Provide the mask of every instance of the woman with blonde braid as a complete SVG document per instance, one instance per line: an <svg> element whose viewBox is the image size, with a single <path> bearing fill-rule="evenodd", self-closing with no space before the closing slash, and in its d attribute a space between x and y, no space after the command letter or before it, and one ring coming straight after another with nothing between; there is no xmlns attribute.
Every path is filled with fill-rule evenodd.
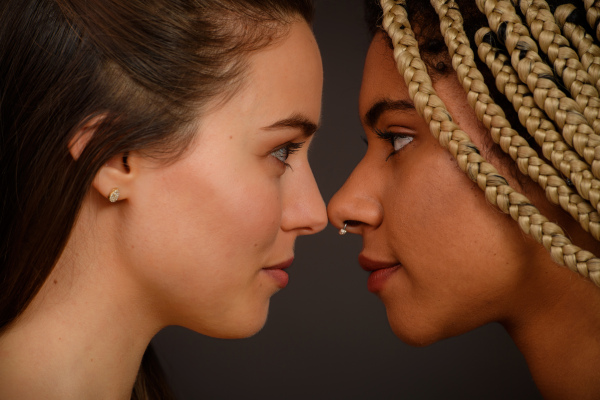
<svg viewBox="0 0 600 400"><path fill-rule="evenodd" d="M549 4L542 0L491 0L463 1L367 0L367 19L374 35L365 63L359 108L368 146L367 153L329 205L329 217L343 235L347 232L363 235L363 248L358 261L370 274L367 288L378 295L385 304L390 325L397 336L408 343L421 346L468 331L489 322L500 321L525 356L536 384L546 398L600 399L600 169L600 108L599 83L600 53L594 25L587 25L583 4ZM594 7L586 3L588 20L597 21Z"/></svg>
<svg viewBox="0 0 600 400"><path fill-rule="evenodd" d="M149 342L161 328L175 324L215 338L245 338L261 330L267 317L271 296L286 286L296 238L321 231L327 223L326 210L309 165L306 152L320 120L322 77L321 57L310 26L314 6L306 0L2 0L0 10L0 399L171 399Z"/></svg>

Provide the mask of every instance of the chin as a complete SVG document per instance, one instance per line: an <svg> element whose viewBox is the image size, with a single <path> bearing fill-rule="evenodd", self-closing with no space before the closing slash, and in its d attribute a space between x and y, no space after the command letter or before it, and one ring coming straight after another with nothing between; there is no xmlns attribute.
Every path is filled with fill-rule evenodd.
<svg viewBox="0 0 600 400"><path fill-rule="evenodd" d="M403 316L397 313L392 313L386 308L389 325L395 335L406 344L416 347L425 347L444 339L454 336L458 334L443 328L440 324L435 321L424 318L416 318L412 316Z"/></svg>
<svg viewBox="0 0 600 400"><path fill-rule="evenodd" d="M266 323L266 319L261 322L242 326L239 326L234 329L229 330L225 330L216 335L208 335L220 339L242 339L251 337L260 332Z"/></svg>
<svg viewBox="0 0 600 400"><path fill-rule="evenodd" d="M263 328L266 322L268 314L268 303L265 308L260 310L244 310L231 317L226 321L221 320L216 322L209 327L206 326L201 329L195 330L199 333L212 337L222 339L244 339L255 335Z"/></svg>

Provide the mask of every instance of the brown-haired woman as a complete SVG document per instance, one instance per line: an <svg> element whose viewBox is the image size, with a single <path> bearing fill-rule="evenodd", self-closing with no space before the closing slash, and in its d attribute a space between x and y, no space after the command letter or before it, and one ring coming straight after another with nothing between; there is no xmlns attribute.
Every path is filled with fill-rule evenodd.
<svg viewBox="0 0 600 400"><path fill-rule="evenodd" d="M166 325L181 325L207 335L228 338L248 337L265 324L270 296L286 285L296 236L319 232L327 224L324 205L307 161L307 149L319 122L322 81L320 54L309 26L313 8L309 0L6 0L0 6L0 188L0 398L158 398L167 398L151 348L146 350L152 336Z"/></svg>
<svg viewBox="0 0 600 400"><path fill-rule="evenodd" d="M600 399L600 256L600 149L599 90L600 52L595 31L600 15L591 3L585 5L549 4L542 0L468 0L462 1L368 0L369 18L374 35L365 64L359 107L368 145L366 155L328 206L331 221L342 230L362 235L364 246L358 261L370 274L367 287L384 302L390 324L397 336L411 344L423 346L497 320L504 326L526 358L536 384L546 398Z"/></svg>

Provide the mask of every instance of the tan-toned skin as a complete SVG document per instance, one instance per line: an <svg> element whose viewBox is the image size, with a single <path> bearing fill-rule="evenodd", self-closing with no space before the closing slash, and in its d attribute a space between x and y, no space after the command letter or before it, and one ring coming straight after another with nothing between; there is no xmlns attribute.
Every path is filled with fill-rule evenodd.
<svg viewBox="0 0 600 400"><path fill-rule="evenodd" d="M348 232L363 235L362 255L372 260L401 265L387 280L378 294L385 306L391 327L400 339L414 345L427 345L442 339L463 333L489 322L498 321L502 323L525 356L533 376L543 395L548 398L597 398L600 393L600 290L587 280L553 262L545 249L523 233L512 219L486 202L483 192L460 170L453 158L431 134L425 121L411 107L407 87L396 68L391 49L383 33L378 33L373 40L366 59L359 104L359 110L368 143L366 155L328 206L329 219L339 228L349 221ZM549 204L540 188L524 179L515 180L516 170L509 159L485 150L491 142L484 127L478 122L455 75L440 79L433 85L455 120L513 187L524 192L547 217L563 226L576 244L600 254L600 246L560 209ZM381 113L375 121L368 121L367 112L381 100L394 101L396 106ZM376 136L376 130L408 135L408 139L397 138L395 154L393 144Z"/></svg>
<svg viewBox="0 0 600 400"><path fill-rule="evenodd" d="M280 289L275 278L263 270L293 258L295 238L321 231L327 224L325 206L306 158L313 131L306 131L303 124L276 125L291 118L317 126L321 115L322 67L319 51L311 30L305 22L295 22L287 36L250 56L250 69L243 87L228 102L201 117L195 141L181 159L167 165L132 153L128 161L130 169L126 171L119 158L111 161L100 170L86 200L65 252L34 302L0 339L0 399L128 399L144 352L151 338L163 327L177 324L207 335L225 338L240 338L256 334L266 321L270 297ZM290 142L305 142L301 150L288 156L276 151ZM115 186L121 190L120 200L112 205L105 198Z"/></svg>

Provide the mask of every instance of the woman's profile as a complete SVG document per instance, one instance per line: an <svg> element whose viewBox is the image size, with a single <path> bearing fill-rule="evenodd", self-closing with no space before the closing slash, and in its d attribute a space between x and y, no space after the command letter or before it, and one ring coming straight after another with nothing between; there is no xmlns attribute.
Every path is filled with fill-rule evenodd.
<svg viewBox="0 0 600 400"><path fill-rule="evenodd" d="M600 259L599 170L600 53L597 33L598 9L588 1L585 5L538 0L416 1L368 0L368 18L374 36L365 63L359 107L368 146L366 154L328 206L329 218L341 231L363 235L363 248L358 262L369 272L368 288L383 300L391 327L398 337L412 345L427 345L494 321L501 322L525 357L538 388L544 397L594 399L600 395L600 312Z"/></svg>
<svg viewBox="0 0 600 400"><path fill-rule="evenodd" d="M319 123L322 85L321 57L309 25L313 11L310 0L6 0L0 7L0 338L0 398L114 398L165 399L170 395L148 342L163 326L178 325L219 338L243 338L258 332L266 321L270 297L289 282L285 269L293 262L295 238L322 230L326 224L325 208L308 163L307 150Z"/></svg>

